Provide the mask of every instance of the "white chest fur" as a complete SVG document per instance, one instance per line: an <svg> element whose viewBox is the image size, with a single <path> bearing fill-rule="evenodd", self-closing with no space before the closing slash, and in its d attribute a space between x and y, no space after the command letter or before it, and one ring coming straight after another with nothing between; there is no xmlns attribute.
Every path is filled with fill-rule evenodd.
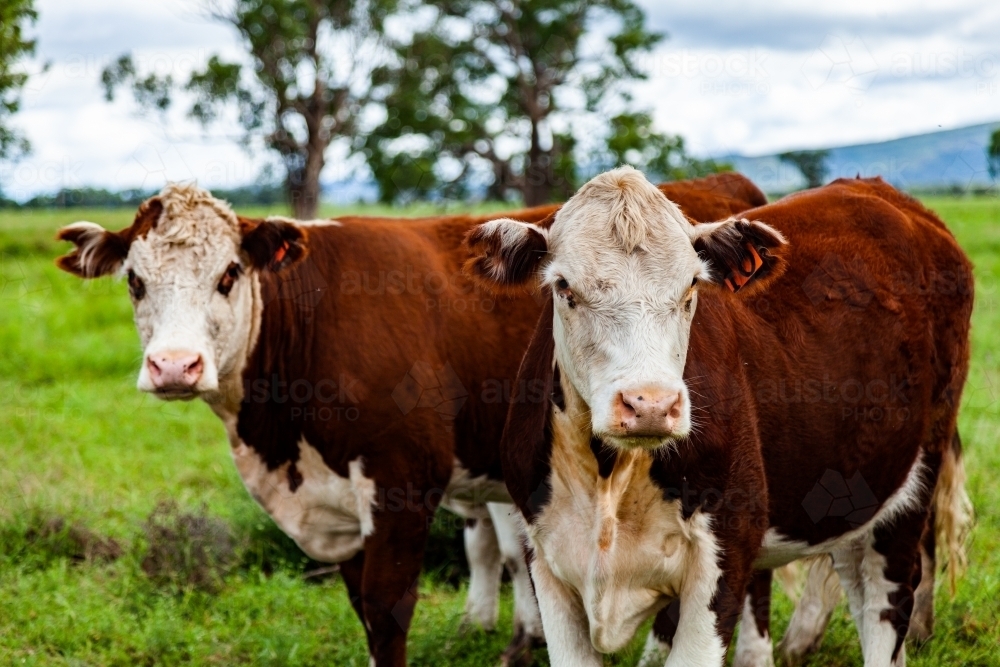
<svg viewBox="0 0 1000 667"><path fill-rule="evenodd" d="M256 451L241 440L237 434L237 413L217 406L212 407L226 426L234 462L247 490L285 533L291 537L308 556L322 562L337 563L351 558L363 548L364 538L374 532L373 509L377 498L374 480L364 475L364 465L361 457L350 461L348 477L342 477L328 467L317 450L303 438L299 443L299 456L296 465L298 483L295 489L291 488L288 462L270 471Z"/></svg>
<svg viewBox="0 0 1000 667"><path fill-rule="evenodd" d="M316 449L303 438L299 443L299 457L295 465L302 480L293 491L290 485L289 472L290 462L270 471L255 451L240 441L231 451L235 464L247 489L284 532L292 538L307 555L319 561L335 563L349 559L362 549L364 538L374 531L372 512L376 497L375 482L364 476L363 463L360 457L349 462L349 477L341 477L327 466Z"/></svg>
<svg viewBox="0 0 1000 667"><path fill-rule="evenodd" d="M648 477L652 458L646 451L621 452L609 478L601 478L589 441L588 419L577 425L565 413L558 411L553 415L552 494L549 503L528 531L534 548L553 575L577 595L586 614L591 642L601 652L620 650L632 637L641 623L679 595L691 581L717 580L716 549L709 517L699 512L684 521L679 502L663 500L662 490Z"/></svg>

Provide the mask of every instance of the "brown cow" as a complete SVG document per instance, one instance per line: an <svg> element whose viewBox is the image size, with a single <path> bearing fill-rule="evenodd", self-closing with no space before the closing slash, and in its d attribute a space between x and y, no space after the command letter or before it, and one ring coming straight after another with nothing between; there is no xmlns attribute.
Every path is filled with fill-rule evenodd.
<svg viewBox="0 0 1000 667"><path fill-rule="evenodd" d="M967 371L972 292L971 266L945 227L932 213L880 181L842 181L747 212L747 219L693 226L636 171L625 168L601 175L583 188L544 226L504 220L487 223L470 234L470 272L505 289L537 280L549 299L519 373L519 382L547 384L548 405L513 403L501 447L508 489L524 516L533 553L531 567L553 666L600 666L600 653L623 647L644 620L665 607L675 626L666 665L721 665L741 609L748 641L757 626L746 596L753 568L768 569L804 556L831 553L859 629L866 666L903 665L903 643L921 574L919 546L939 472L945 501L963 498L953 440L960 395ZM750 593L765 599L769 579Z"/></svg>
<svg viewBox="0 0 1000 667"><path fill-rule="evenodd" d="M70 224L59 236L78 245L58 266L85 279L113 273L127 277L144 355L137 386L162 398L203 398L227 426L234 461L247 488L286 533L316 560L339 563L352 600L365 628L374 665L405 666L405 639L416 598L416 587L428 526L438 503L471 518L497 522L502 551L513 573L519 637L507 652L512 660L542 634L516 531L519 517L493 502L506 502L498 445L509 401L543 400L536 386L519 387L512 382L539 313L539 304L530 296L497 299L476 289L462 274L463 238L473 226L494 216L453 216L412 220L357 218L305 223L279 219L253 220L237 217L227 205L194 186L171 185L141 206L132 227L111 233L92 223ZM747 208L763 195L742 177L728 176L687 185L696 196L690 208L713 219ZM496 616L497 538L480 523L466 532L475 573L477 559L493 574L470 586L469 611L481 621ZM521 220L539 220L557 209L551 205L513 214ZM665 188L684 205L685 184L671 184ZM740 201L726 192L750 192L753 201ZM493 597L478 594L492 585Z"/></svg>

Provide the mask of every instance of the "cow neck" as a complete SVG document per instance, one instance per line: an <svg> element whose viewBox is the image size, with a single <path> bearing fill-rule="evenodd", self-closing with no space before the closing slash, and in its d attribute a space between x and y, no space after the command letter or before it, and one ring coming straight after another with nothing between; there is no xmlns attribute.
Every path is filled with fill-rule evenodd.
<svg viewBox="0 0 1000 667"><path fill-rule="evenodd" d="M295 417L295 410L303 407L303 403L291 400L296 385L309 385L318 379L312 375L316 323L321 311L335 308L332 297L315 262L302 262L279 273L262 272L259 279L261 304L258 333L240 377L245 394L239 406L236 425L239 441L253 448L271 470L288 461L296 461L299 455L299 442L303 436L303 419Z"/></svg>
<svg viewBox="0 0 1000 667"><path fill-rule="evenodd" d="M616 506L614 499L622 496L638 472L649 469L650 453L640 449L620 450L606 444L593 433L590 408L569 380L562 374L560 378L563 407L554 405L551 426L553 434L551 461L553 474L563 477L569 488L579 488L581 481L607 500L600 505L607 508Z"/></svg>

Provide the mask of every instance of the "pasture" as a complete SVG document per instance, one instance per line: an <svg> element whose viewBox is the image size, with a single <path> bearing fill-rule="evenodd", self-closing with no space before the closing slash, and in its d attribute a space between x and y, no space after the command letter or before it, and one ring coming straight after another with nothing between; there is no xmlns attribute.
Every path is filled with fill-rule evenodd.
<svg viewBox="0 0 1000 667"><path fill-rule="evenodd" d="M133 389L140 353L125 285L109 278L84 283L55 269L52 259L69 246L52 240L58 226L83 218L117 229L131 222L131 210L0 212L0 618L0 665L171 665L176 664L367 665L364 635L338 576L305 577L316 569L273 525L247 494L232 465L222 425L202 402L164 403ZM975 264L977 287L971 370L960 419L970 491L979 518L970 543L970 567L953 600L939 584L936 634L925 646L909 648L909 665L1000 665L1000 446L1000 198L933 198L925 201L945 219ZM493 634L461 626L464 589L455 587L447 549L442 548L424 580L408 648L411 665L494 665L511 633L511 599L506 590L499 628ZM842 602L813 665L860 665L860 649L853 624ZM773 628L779 638L791 612L791 601L776 592ZM606 664L635 665L644 635L627 650ZM443 542L461 523L443 516L437 533ZM213 545L203 553L193 543Z"/></svg>

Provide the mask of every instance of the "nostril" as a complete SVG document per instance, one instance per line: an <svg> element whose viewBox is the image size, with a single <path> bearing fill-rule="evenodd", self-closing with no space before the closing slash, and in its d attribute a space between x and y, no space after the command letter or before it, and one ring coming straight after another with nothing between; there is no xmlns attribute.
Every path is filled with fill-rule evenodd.
<svg viewBox="0 0 1000 667"><path fill-rule="evenodd" d="M670 402L667 412L667 417L671 420L679 420L683 414L683 397L678 393Z"/></svg>
<svg viewBox="0 0 1000 667"><path fill-rule="evenodd" d="M154 377L158 377L162 374L162 370L160 366L149 356L146 361L149 371Z"/></svg>
<svg viewBox="0 0 1000 667"><path fill-rule="evenodd" d="M620 416L625 419L633 419L639 416L633 404L636 402L633 397L630 397L623 393L619 393L618 398L618 405Z"/></svg>

